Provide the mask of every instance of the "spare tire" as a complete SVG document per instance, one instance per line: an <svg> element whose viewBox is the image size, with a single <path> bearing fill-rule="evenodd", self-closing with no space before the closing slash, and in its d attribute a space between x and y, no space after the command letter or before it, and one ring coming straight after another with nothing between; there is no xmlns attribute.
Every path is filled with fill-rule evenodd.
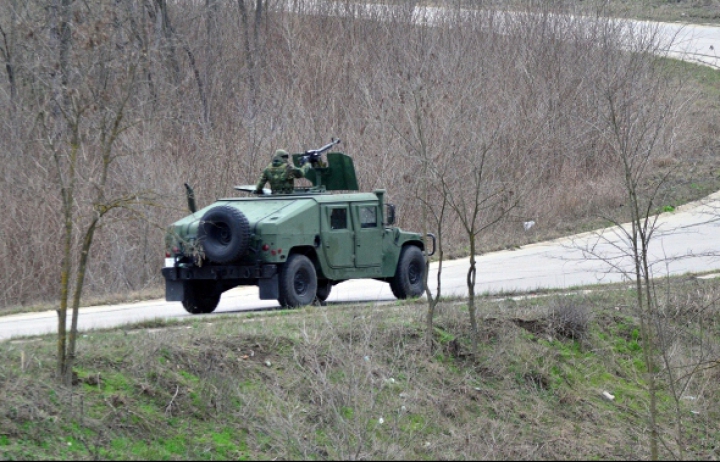
<svg viewBox="0 0 720 462"><path fill-rule="evenodd" d="M226 205L213 207L202 216L198 230L198 239L202 246L206 257L213 262L223 264L232 262L240 258L248 249L250 241L250 226L247 218L239 209Z"/></svg>

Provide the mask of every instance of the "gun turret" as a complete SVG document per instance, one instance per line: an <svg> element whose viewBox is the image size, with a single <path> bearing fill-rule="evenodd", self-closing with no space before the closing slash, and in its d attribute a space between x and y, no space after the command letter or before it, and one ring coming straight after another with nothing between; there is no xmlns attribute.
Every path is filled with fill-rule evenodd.
<svg viewBox="0 0 720 462"><path fill-rule="evenodd" d="M301 166L308 162L310 162L315 168L320 162L320 158L323 153L327 151L335 145L340 143L342 141L339 139L332 138L332 141L326 145L318 149L305 151L301 158L299 162Z"/></svg>

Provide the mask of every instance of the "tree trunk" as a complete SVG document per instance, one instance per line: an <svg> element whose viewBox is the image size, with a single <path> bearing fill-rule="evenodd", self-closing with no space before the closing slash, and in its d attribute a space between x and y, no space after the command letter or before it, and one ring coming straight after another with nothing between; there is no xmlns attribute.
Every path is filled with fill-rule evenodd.
<svg viewBox="0 0 720 462"><path fill-rule="evenodd" d="M261 43L260 36L260 29L266 3L264 5L263 0L256 0L255 16L254 25L254 38L255 48L254 46L255 54L259 56L260 64L260 68L264 70L265 64L265 58L264 47Z"/></svg>
<svg viewBox="0 0 720 462"><path fill-rule="evenodd" d="M246 65L248 69L248 81L250 88L251 102L254 109L257 91L255 80L255 61L251 45L250 34L249 15L245 4L245 0L238 0L238 6L240 13L241 28L243 36Z"/></svg>
<svg viewBox="0 0 720 462"><path fill-rule="evenodd" d="M148 57L149 47L149 39L145 32L145 28L141 26L143 20L138 21L137 16L136 6L134 2L129 2L127 7L131 33L135 39L140 58L140 65L146 77L150 99L151 108L154 110L156 106L158 97L153 78L153 74Z"/></svg>
<svg viewBox="0 0 720 462"><path fill-rule="evenodd" d="M215 67L217 58L217 54L221 52L223 48L214 45L221 40L221 34L217 27L218 7L218 0L206 0L206 28L205 61L203 78L205 89L205 97L206 124L212 125L212 108L210 104L212 100L213 84L213 80L215 76Z"/></svg>
<svg viewBox="0 0 720 462"><path fill-rule="evenodd" d="M57 371L59 380L63 381L68 370L67 357L67 317L68 303L70 295L69 290L72 274L73 211L75 178L75 164L77 160L77 146L73 145L69 158L69 184L61 188L63 219L64 226L60 286L60 296L58 314L58 329L57 350L58 358ZM60 183L63 182L59 156L55 155Z"/></svg>
<svg viewBox="0 0 720 462"><path fill-rule="evenodd" d="M4 29L0 26L0 34L2 37L3 44L0 48L0 52L2 53L2 57L5 63L5 68L8 80L10 99L13 105L13 110L17 95L17 92L15 78L15 74L12 56L13 56L7 34ZM10 26L14 29L14 25Z"/></svg>
<svg viewBox="0 0 720 462"><path fill-rule="evenodd" d="M71 326L68 338L68 345L65 364L66 371L64 377L65 384L69 386L72 382L72 371L76 357L76 343L78 328L79 309L84 282L90 251L97 226L100 216L96 215L87 230L83 241L75 284L72 305L72 313Z"/></svg>
<svg viewBox="0 0 720 462"><path fill-rule="evenodd" d="M471 232L469 236L470 250L470 257L469 264L470 264L467 275L468 299L468 310L470 319L472 340L473 355L477 353L478 343L478 325L476 316L475 295L476 271L476 265L475 254L476 250L475 235Z"/></svg>
<svg viewBox="0 0 720 462"><path fill-rule="evenodd" d="M173 31L171 23L166 0L155 0L155 7L153 15L156 17L156 35L158 48L162 47L163 41L167 48L166 54L169 64L174 85L178 85L181 80L181 73L176 51Z"/></svg>
<svg viewBox="0 0 720 462"><path fill-rule="evenodd" d="M58 178L62 186L61 190L64 228L63 250L61 268L61 289L58 313L58 378L62 381L67 369L67 314L69 295L69 286L72 274L73 208L74 204L75 170L79 146L79 134L73 126L72 143L68 160L68 177L63 180L62 166L63 162L59 153L55 152L55 158L58 170ZM70 103L67 91L69 68L69 51L71 39L71 33L69 23L71 0L62 0L59 12L57 30L59 65L59 76L60 84L55 86L55 90L60 96L59 100L65 109L58 109L54 115L58 121L62 120L60 113L69 109Z"/></svg>

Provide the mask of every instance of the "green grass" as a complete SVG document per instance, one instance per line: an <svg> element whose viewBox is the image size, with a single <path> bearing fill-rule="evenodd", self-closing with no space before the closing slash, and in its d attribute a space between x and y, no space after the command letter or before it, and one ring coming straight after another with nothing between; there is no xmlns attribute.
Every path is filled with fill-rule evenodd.
<svg viewBox="0 0 720 462"><path fill-rule="evenodd" d="M376 307L365 305L295 310L295 316L223 316L223 322L203 323L187 321L194 329L178 329L182 324L126 335L124 330L94 332L79 343L78 384L68 390L56 384L53 375L54 340L50 335L32 344L32 362L20 371L20 352L29 354L28 343L6 341L0 351L0 416L0 459L86 459L163 460L174 459L223 460L236 459L406 459L488 458L543 459L648 457L646 365L638 319L632 314L633 292L620 284L585 294L561 295L553 292L532 298L479 300L479 352L472 354L465 299L444 302L434 326L435 351L429 355L423 342L424 311L416 302ZM693 351L701 338L710 350L720 343L717 310L712 304L699 312L697 307L714 298L719 280L698 281L686 277L674 279L672 307L688 305L671 321L678 351ZM691 458L714 458L709 440L720 436L713 422L720 412L717 398L720 390L712 371L704 371L693 378L688 392L702 401L681 400L683 419L700 408L702 418L684 421L682 443ZM591 311L593 315L579 338L566 338L549 313L560 308ZM658 389L659 425L669 448L675 448L675 400L666 382ZM612 402L602 396L604 390L615 396ZM678 364L693 360L674 356ZM687 315L695 320L690 329Z"/></svg>

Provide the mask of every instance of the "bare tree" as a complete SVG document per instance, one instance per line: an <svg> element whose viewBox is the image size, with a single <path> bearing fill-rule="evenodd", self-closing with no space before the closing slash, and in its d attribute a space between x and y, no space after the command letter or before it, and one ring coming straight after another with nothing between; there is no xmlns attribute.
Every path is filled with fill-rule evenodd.
<svg viewBox="0 0 720 462"><path fill-rule="evenodd" d="M13 43L15 39L16 29L15 24L17 21L17 11L16 13L17 4L13 3L9 13L9 26L4 27L0 23L0 38L2 39L0 45L0 56L4 60L6 74L9 87L10 98L11 102L15 103L17 96L17 87L15 66L15 60L13 52Z"/></svg>
<svg viewBox="0 0 720 462"><path fill-rule="evenodd" d="M250 9L247 4L247 0L237 0L238 8L240 16L240 26L243 39L245 64L248 70L247 74L250 90L254 105L257 91L256 77L256 68L258 65L262 66L264 61L263 54L263 48L261 42L261 28L264 15L266 14L266 6L264 0L256 0L255 2L252 26L250 22Z"/></svg>
<svg viewBox="0 0 720 462"><path fill-rule="evenodd" d="M492 133L489 140L479 142L475 152L469 154L459 170L463 175L450 182L443 178L442 185L451 207L456 214L467 236L470 256L466 282L468 290L468 307L472 336L473 351L477 351L478 326L475 301L476 297L475 290L477 282L476 273L477 239L479 235L495 226L519 205L520 194L515 195L518 188L512 187L515 181L496 173L510 170L509 165L497 161L504 158L503 153L493 147Z"/></svg>
<svg viewBox="0 0 720 462"><path fill-rule="evenodd" d="M434 319L436 308L441 298L442 291L443 239L443 227L445 223L449 199L442 188L437 187L438 183L443 184L449 163L444 163L445 167L438 166L441 162L430 152L426 131L429 117L427 100L428 96L420 83L412 93L413 112L414 118L412 125L412 137L405 138L414 148L421 166L421 174L417 189L419 198L422 204L421 215L422 233L425 240L425 263L424 286L428 304L425 323L425 341L428 352L432 353L434 345ZM428 227L432 225L436 233L438 257L438 263L434 294L429 283L430 269L430 260L428 254L428 244L427 239L430 235Z"/></svg>
<svg viewBox="0 0 720 462"><path fill-rule="evenodd" d="M171 71L171 75L175 86L179 84L181 76L180 64L176 52L176 46L173 34L173 29L169 13L169 8L166 0L147 0L146 7L149 17L154 22L155 36L155 48L163 51Z"/></svg>
<svg viewBox="0 0 720 462"><path fill-rule="evenodd" d="M630 218L629 225L623 226L615 217L605 217L616 225L613 233L598 234L598 240L610 246L602 247L596 244L583 248L587 255L607 262L613 269L626 275L635 285L636 300L633 313L638 319L645 373L641 380L647 388L650 459L658 460L661 445L675 458L684 459L680 384L669 359L671 333L666 311L657 291L658 264L662 269L670 260L658 261L651 248L659 236L660 211L664 201L663 187L668 174L659 174L654 163L676 153L675 133L680 116L692 99L666 69L669 64L659 60L657 29L606 20L597 25L602 32L598 54L606 64L596 80L592 99L598 110L599 118L586 122L596 130L604 152L609 154L608 167L617 170L621 176ZM676 403L675 422L676 426L675 445L670 446L660 432L659 395L668 388ZM675 260L683 256L667 256Z"/></svg>
<svg viewBox="0 0 720 462"><path fill-rule="evenodd" d="M60 77L49 87L38 86L37 91L50 96L39 109L39 130L54 168L54 184L61 198L62 241L58 319L58 376L68 385L72 379L72 369L75 358L79 311L90 254L96 232L100 229L106 215L118 209L131 211L129 218L138 213L136 208L150 201L151 191L138 191L133 184L119 185L115 176L117 165L126 162L132 153L118 148L119 141L136 121L129 103L136 95L138 55L131 47L124 53L118 52L120 37L113 34L108 22L108 16L102 7L75 10L69 1L61 5L58 25L59 39L56 43ZM67 330L67 311L71 310L70 330Z"/></svg>

